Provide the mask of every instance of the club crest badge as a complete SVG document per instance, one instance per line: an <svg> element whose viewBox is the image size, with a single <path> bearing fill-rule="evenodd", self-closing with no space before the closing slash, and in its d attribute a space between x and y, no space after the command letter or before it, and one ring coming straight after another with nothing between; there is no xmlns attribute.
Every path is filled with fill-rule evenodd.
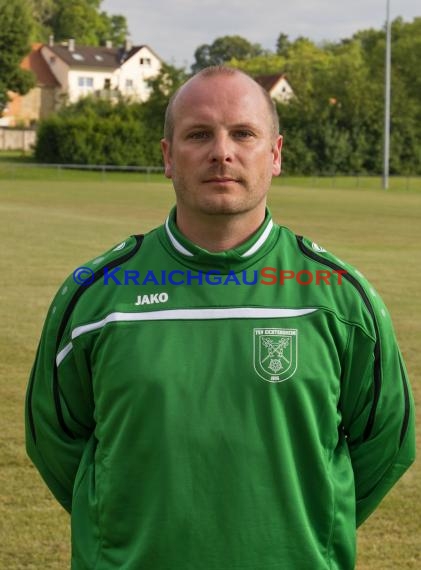
<svg viewBox="0 0 421 570"><path fill-rule="evenodd" d="M259 329L253 330L254 342L254 369L260 377L269 382L282 382L292 377L297 370L298 340L298 329Z"/></svg>

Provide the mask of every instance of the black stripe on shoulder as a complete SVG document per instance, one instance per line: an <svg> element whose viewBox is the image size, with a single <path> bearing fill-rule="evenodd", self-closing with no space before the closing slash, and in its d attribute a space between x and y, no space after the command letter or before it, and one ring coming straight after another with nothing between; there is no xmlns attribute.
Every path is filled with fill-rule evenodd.
<svg viewBox="0 0 421 570"><path fill-rule="evenodd" d="M404 368L402 363L402 359L399 354L399 362L401 373L401 377L403 385L404 401L405 410L402 425L400 437L400 447L402 444L408 428L409 420L410 402L409 395L409 391Z"/></svg>
<svg viewBox="0 0 421 570"><path fill-rule="evenodd" d="M54 356L53 379L53 393L56 410L59 423L64 432L71 438L76 439L73 433L68 427L65 422L61 406L59 390L58 373L56 362L56 358L63 335L71 315L80 297L96 282L105 274L105 268L111 269L128 260L134 256L138 251L142 244L144 235L135 235L136 243L133 249L129 252L115 259L104 267L100 268L94 273L93 280L88 285L79 287L71 299L66 309L59 327L56 342L56 348Z"/></svg>
<svg viewBox="0 0 421 570"><path fill-rule="evenodd" d="M364 441L369 438L374 424L375 416L382 386L381 359L380 336L378 326L373 307L365 291L357 279L348 273L343 274L343 278L350 282L359 293L372 318L376 336L376 340L374 350L374 391L372 405L363 436ZM298 246L302 253L308 257L329 267L335 270L341 270L344 268L330 260L326 259L320 255L308 248L304 242L303 236L296 236Z"/></svg>
<svg viewBox="0 0 421 570"><path fill-rule="evenodd" d="M27 396L27 408L28 420L30 429L34 442L36 442L36 437L35 424L34 420L32 407L31 402L32 404L32 399L34 380L35 372L37 365L39 353L39 344L38 346L34 364L31 373L29 382L29 386Z"/></svg>
<svg viewBox="0 0 421 570"><path fill-rule="evenodd" d="M105 266L100 268L94 273L92 281L86 285L81 286L77 289L69 303L63 316L58 332L56 348L58 349L67 324L76 304L81 296L96 282L102 277L104 276L105 268L111 269L128 260L136 254L142 243L144 235L135 236L136 243L133 249L129 252L115 259Z"/></svg>

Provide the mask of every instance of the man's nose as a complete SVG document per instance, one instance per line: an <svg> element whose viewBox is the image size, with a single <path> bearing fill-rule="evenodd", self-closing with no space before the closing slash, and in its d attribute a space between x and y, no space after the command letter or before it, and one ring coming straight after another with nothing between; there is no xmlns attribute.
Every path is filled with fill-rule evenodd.
<svg viewBox="0 0 421 570"><path fill-rule="evenodd" d="M218 162L222 163L227 162L232 162L233 158L233 154L232 141L228 135L224 133L219 133L214 136L210 150L210 160L213 162Z"/></svg>

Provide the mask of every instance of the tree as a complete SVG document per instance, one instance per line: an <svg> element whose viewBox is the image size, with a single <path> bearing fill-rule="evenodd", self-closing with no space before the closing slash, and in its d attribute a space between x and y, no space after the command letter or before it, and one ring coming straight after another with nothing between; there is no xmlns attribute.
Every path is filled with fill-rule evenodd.
<svg viewBox="0 0 421 570"><path fill-rule="evenodd" d="M34 20L33 33L33 40L38 41L47 42L49 36L52 32L47 23L51 18L54 12L54 0L27 0Z"/></svg>
<svg viewBox="0 0 421 570"><path fill-rule="evenodd" d="M93 3L86 0L73 0L71 3L66 0L55 0L55 10L51 18L48 22L57 41L66 40L70 38L76 38L78 43L86 45L96 45L99 43L98 38L98 29L103 32L103 22L98 12L98 2Z"/></svg>
<svg viewBox="0 0 421 570"><path fill-rule="evenodd" d="M192 71L195 73L206 67L214 65L221 65L233 59L241 60L262 55L265 53L260 44L252 44L246 39L238 35L226 36L217 38L212 44L203 44L196 49L195 54L195 62L192 66Z"/></svg>
<svg viewBox="0 0 421 570"><path fill-rule="evenodd" d="M36 39L44 42L48 40L49 35L53 35L56 41L63 41L74 37L79 44L90 45L96 45L105 44L105 40L111 40L114 45L122 45L128 34L127 20L121 15L108 15L105 11L99 12L103 0L74 0L70 2L66 0L26 0L30 3L36 23Z"/></svg>
<svg viewBox="0 0 421 570"><path fill-rule="evenodd" d="M0 112L6 106L8 99L8 91L12 91L20 94L26 94L34 84L34 78L32 74L20 68L20 64L23 58L30 50L30 40L34 22L30 12L29 6L25 0L15 0L11 3L10 0L0 0Z"/></svg>
<svg viewBox="0 0 421 570"><path fill-rule="evenodd" d="M283 72L286 64L286 58L282 56L274 54L269 54L265 55L261 55L242 60L234 58L227 62L228 66L240 69L254 77L261 75L266 75L277 74Z"/></svg>
<svg viewBox="0 0 421 570"><path fill-rule="evenodd" d="M105 12L101 12L102 30L98 28L98 40L100 44L104 45L107 40L109 40L116 46L122 46L129 35L128 25L125 17L121 15L109 15Z"/></svg>
<svg viewBox="0 0 421 570"><path fill-rule="evenodd" d="M52 31L47 22L51 19L55 9L54 0L27 0L34 20L33 33L33 41L47 42L50 35L51 35Z"/></svg>
<svg viewBox="0 0 421 570"><path fill-rule="evenodd" d="M405 23L399 18L394 21L392 27L393 49L393 57L392 59L395 73L405 85L408 91L408 95L418 100L421 92L421 79L418 66L421 59L421 16L414 19L412 23Z"/></svg>
<svg viewBox="0 0 421 570"><path fill-rule="evenodd" d="M142 117L148 133L149 146L154 155L154 164L161 164L161 155L159 141L163 136L164 118L166 109L171 96L184 82L188 78L185 70L164 63L161 68L159 75L148 80L148 84L151 90L151 94L148 100L142 106Z"/></svg>
<svg viewBox="0 0 421 570"><path fill-rule="evenodd" d="M303 100L306 98L311 107L314 100L314 92L316 88L321 86L319 82L320 74L328 67L331 54L327 52L308 39L299 37L289 45L284 71L288 75L294 90L295 94Z"/></svg>
<svg viewBox="0 0 421 570"><path fill-rule="evenodd" d="M288 35L281 32L277 40L276 47L276 53L279 55L286 57L288 54L288 50L291 44L289 40Z"/></svg>

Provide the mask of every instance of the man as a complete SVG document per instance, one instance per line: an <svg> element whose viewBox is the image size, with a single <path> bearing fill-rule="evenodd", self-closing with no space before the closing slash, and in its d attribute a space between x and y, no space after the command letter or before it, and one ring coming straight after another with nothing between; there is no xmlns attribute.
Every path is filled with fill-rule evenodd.
<svg viewBox="0 0 421 570"><path fill-rule="evenodd" d="M163 150L166 176L173 180L177 204L164 225L143 237L134 236L87 265L93 273L88 286L77 286L70 277L55 297L46 322L27 394L27 445L29 454L55 496L72 515L72 569L195 570L273 570L354 569L356 531L414 459L414 412L407 377L388 314L378 295L360 274L314 244L273 223L265 203L272 176L279 174L281 145L276 113L268 96L248 75L226 68L209 68L190 79L173 97L167 110Z"/></svg>

